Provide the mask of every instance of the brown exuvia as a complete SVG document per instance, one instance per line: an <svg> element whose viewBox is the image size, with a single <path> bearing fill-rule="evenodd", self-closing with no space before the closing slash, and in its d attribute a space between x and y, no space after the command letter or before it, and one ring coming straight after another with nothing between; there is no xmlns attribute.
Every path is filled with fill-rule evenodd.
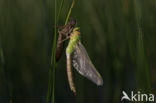
<svg viewBox="0 0 156 103"><path fill-rule="evenodd" d="M73 20L73 19L69 21L66 25L59 27L58 32L59 33L56 47L56 61L57 63L60 59L62 55L64 48L64 41L62 40L65 40L68 36L69 38L70 34L75 26L76 26L76 20Z"/></svg>

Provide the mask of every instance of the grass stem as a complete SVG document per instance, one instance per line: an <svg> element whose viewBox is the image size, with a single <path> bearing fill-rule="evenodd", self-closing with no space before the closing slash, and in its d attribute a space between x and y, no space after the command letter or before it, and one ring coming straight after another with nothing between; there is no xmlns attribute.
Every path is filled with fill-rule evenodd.
<svg viewBox="0 0 156 103"><path fill-rule="evenodd" d="M69 19L73 8L75 4L76 0L73 0L73 1L70 8L66 19L65 24L66 25Z"/></svg>

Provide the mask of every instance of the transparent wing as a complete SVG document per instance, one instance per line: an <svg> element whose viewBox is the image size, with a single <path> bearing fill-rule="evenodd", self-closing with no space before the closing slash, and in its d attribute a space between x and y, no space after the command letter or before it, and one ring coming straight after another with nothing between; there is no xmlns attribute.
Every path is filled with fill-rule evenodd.
<svg viewBox="0 0 156 103"><path fill-rule="evenodd" d="M73 67L83 76L87 78L93 82L98 85L103 85L103 81L100 75L97 70L96 70L89 57L84 47L81 43L82 42L78 42L78 45L77 43L74 52L73 50L72 57Z"/></svg>

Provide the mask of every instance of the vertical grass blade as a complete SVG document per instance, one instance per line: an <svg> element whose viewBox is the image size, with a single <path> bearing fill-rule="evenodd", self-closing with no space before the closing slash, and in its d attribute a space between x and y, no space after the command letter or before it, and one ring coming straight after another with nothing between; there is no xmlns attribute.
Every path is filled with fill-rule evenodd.
<svg viewBox="0 0 156 103"><path fill-rule="evenodd" d="M73 1L70 8L66 19L65 24L66 25L69 19L73 8L75 4L76 0L73 0Z"/></svg>
<svg viewBox="0 0 156 103"><path fill-rule="evenodd" d="M55 1L55 16L54 21L55 21L54 36L52 48L51 59L50 70L49 75L49 79L48 89L47 98L47 103L51 103L52 100L52 103L55 103L55 76L56 62L55 58L56 50L56 38L57 32L56 28L57 22L57 14L56 16L57 8L56 10L57 6L56 8L57 3L56 0Z"/></svg>
<svg viewBox="0 0 156 103"><path fill-rule="evenodd" d="M138 37L137 35L137 49L136 64L136 74L137 84L137 88L140 92L141 91L145 93L147 93L151 92L151 88L150 79L149 70L148 63L147 63L145 51L144 46L143 34L142 25L143 25L142 18L143 20L142 15L142 11L143 7L142 9L141 4L143 3L136 0L134 0L134 7L136 19L137 27L137 31L138 29L137 33Z"/></svg>
<svg viewBox="0 0 156 103"><path fill-rule="evenodd" d="M62 11L64 0L62 0L60 6L57 17L57 23L58 23L61 11Z"/></svg>

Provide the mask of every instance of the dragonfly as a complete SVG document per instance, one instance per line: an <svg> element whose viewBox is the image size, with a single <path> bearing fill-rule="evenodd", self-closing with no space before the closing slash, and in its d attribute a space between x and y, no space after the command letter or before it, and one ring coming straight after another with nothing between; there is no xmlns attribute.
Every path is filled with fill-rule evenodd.
<svg viewBox="0 0 156 103"><path fill-rule="evenodd" d="M56 52L56 61L57 63L60 59L62 55L64 48L64 40L68 37L69 37L73 29L76 25L76 20L72 19L66 24L66 25L59 27L58 34L59 32L58 40L57 38Z"/></svg>
<svg viewBox="0 0 156 103"><path fill-rule="evenodd" d="M70 36L70 39L68 45L66 49L67 68L67 72L68 80L71 91L73 91L75 95L76 94L76 90L75 85L73 81L72 72L72 66L70 65L74 65L73 66L76 70L78 72L83 76L87 78L97 85L100 86L104 85L103 84L103 80L101 76L91 61L91 60L88 55L86 50L85 49L85 48L81 42L80 39L80 31L79 27L75 27L72 32Z"/></svg>

